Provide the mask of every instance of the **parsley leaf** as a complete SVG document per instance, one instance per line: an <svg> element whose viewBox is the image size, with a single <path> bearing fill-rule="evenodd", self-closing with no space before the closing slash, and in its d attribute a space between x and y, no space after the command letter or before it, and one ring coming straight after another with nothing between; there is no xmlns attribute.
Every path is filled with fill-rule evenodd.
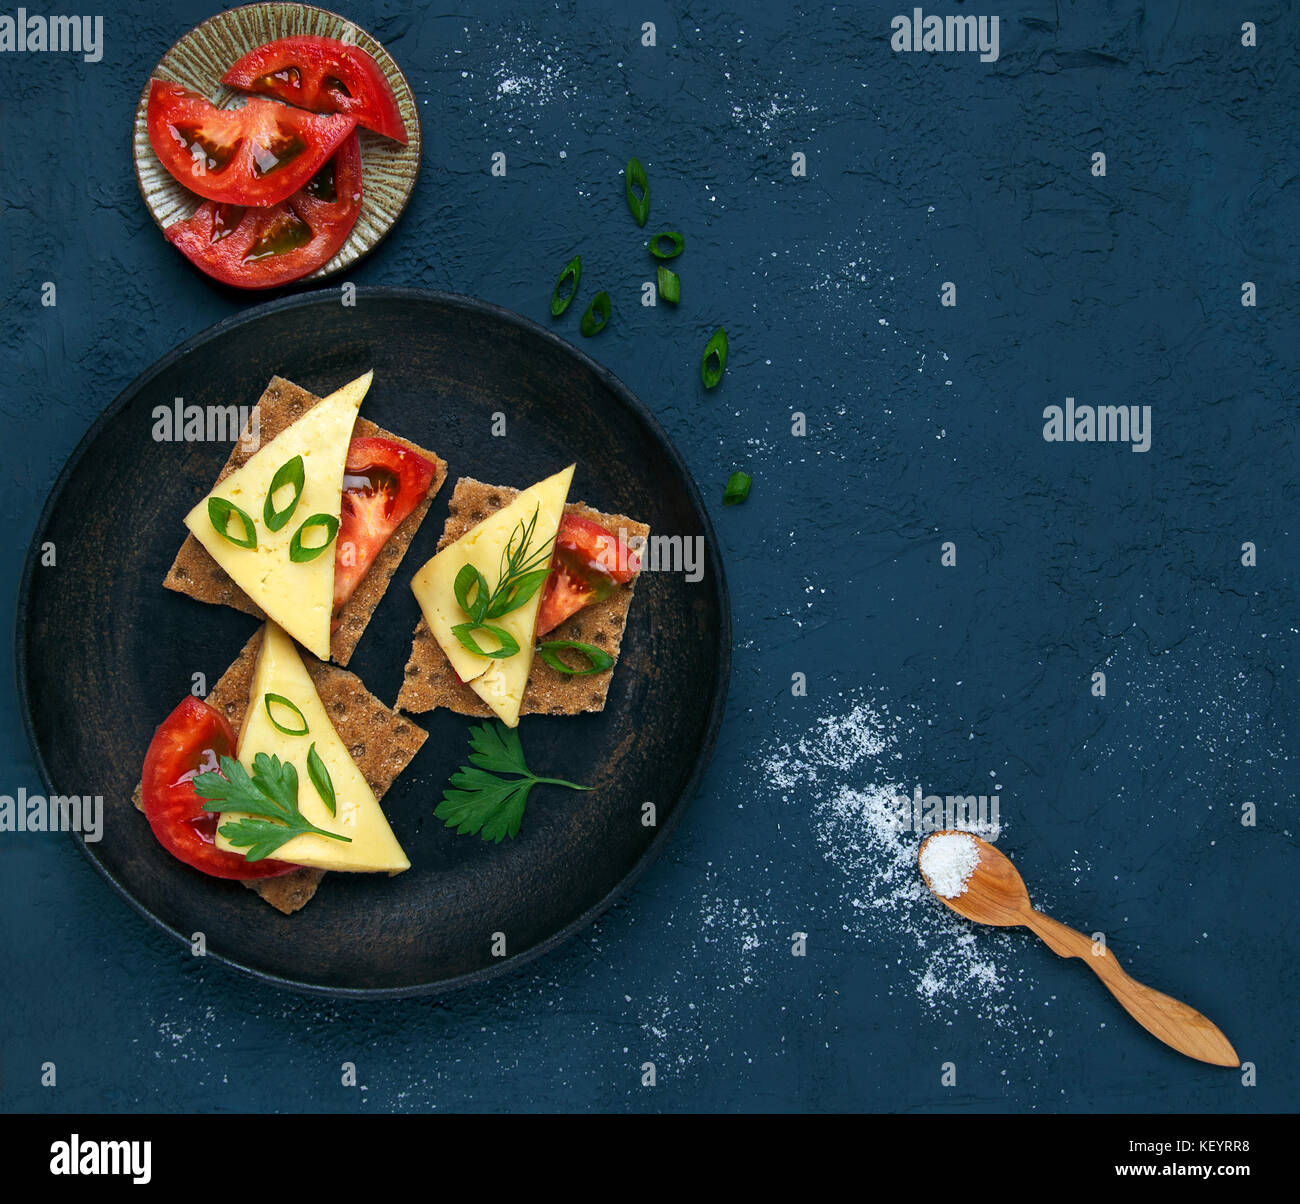
<svg viewBox="0 0 1300 1204"><path fill-rule="evenodd" d="M462 767L452 776L434 815L463 835L478 834L483 840L496 842L515 837L519 831L530 791L537 784L555 785L577 790L592 789L568 781L537 776L527 768L518 731L498 722L471 727L469 765ZM503 778L500 774L516 775Z"/></svg>
<svg viewBox="0 0 1300 1204"><path fill-rule="evenodd" d="M312 833L350 843L350 838L316 827L303 816L298 806L298 774L292 763L280 761L278 756L259 753L254 757L254 768L251 777L241 763L227 755L220 758L221 773L211 771L197 775L192 782L195 793L206 800L202 809L211 812L243 812L242 819L222 825L218 831L236 847L246 849L245 859L250 862L263 860L298 835Z"/></svg>

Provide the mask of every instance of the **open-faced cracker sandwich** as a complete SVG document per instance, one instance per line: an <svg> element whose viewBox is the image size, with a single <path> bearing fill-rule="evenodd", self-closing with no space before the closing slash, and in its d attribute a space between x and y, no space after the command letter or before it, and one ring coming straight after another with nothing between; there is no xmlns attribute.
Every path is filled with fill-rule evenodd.
<svg viewBox="0 0 1300 1204"><path fill-rule="evenodd" d="M310 901L326 871L401 873L410 864L378 803L427 738L422 728L383 705L353 673L307 655L274 623L257 631L205 699L189 697L157 728L134 799L162 845L184 862L211 876L240 880L282 913L290 914Z"/></svg>
<svg viewBox="0 0 1300 1204"><path fill-rule="evenodd" d="M640 565L638 551L649 536L649 527L624 515L602 513L567 497L575 466L571 466L523 491L462 478L456 484L437 554L416 573L411 585L422 611L397 704L399 710L422 713L440 707L471 716L496 716L513 728L522 713L569 714L602 710L623 637Z"/></svg>
<svg viewBox="0 0 1300 1204"><path fill-rule="evenodd" d="M446 464L435 454L357 415L373 376L370 372L322 399L277 376L270 381L212 490L184 518L190 531L164 581L165 587L205 602L226 605L275 622L316 657L346 665L446 475Z"/></svg>

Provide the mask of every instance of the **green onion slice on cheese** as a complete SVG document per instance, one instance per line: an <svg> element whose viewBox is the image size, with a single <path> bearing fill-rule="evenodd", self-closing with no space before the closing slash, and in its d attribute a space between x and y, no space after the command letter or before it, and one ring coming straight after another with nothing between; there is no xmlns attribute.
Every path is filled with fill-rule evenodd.
<svg viewBox="0 0 1300 1204"><path fill-rule="evenodd" d="M513 656L519 652L520 646L515 637L501 627L481 622L471 622L454 625L450 630L462 646L478 656L494 659L506 659ZM497 641L499 646L496 650L488 650L479 645L475 637L476 632L485 632Z"/></svg>
<svg viewBox="0 0 1300 1204"><path fill-rule="evenodd" d="M241 548L257 549L257 534L252 518L242 509L225 499L213 496L208 499L207 506L208 516L212 526L222 538ZM232 535L228 528L231 517L239 520L244 532L242 539Z"/></svg>
<svg viewBox="0 0 1300 1204"><path fill-rule="evenodd" d="M305 470L303 456L299 454L286 461L276 472L267 491L263 508L263 521L269 531L278 531L286 525L297 507L305 486ZM292 499L282 508L276 509L275 495L284 488L292 486L293 490Z"/></svg>
<svg viewBox="0 0 1300 1204"><path fill-rule="evenodd" d="M327 767L317 751L315 741L309 747L307 758L308 775L318 794L332 815L337 815L337 800L331 776Z"/></svg>
<svg viewBox="0 0 1300 1204"><path fill-rule="evenodd" d="M264 698L264 706L268 717L273 726L282 733L295 736L306 735L309 731L308 723L302 711L292 700L278 693L265 693ZM273 704L289 711L297 718L298 725L291 727L277 719L275 713L272 709Z"/></svg>
<svg viewBox="0 0 1300 1204"><path fill-rule="evenodd" d="M336 517L323 513L317 513L307 518L293 535L289 549L289 560L295 563L301 563L313 560L331 545L338 531L339 521ZM324 541L319 544L307 545L303 542L304 533L317 527L323 528L326 533Z"/></svg>

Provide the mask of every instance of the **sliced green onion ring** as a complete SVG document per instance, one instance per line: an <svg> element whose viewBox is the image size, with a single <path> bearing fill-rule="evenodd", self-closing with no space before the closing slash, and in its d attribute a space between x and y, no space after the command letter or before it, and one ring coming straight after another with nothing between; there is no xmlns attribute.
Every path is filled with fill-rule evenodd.
<svg viewBox="0 0 1300 1204"><path fill-rule="evenodd" d="M598 333L603 330L609 319L611 310L611 301L609 293L605 291L600 291L593 298L581 320L580 328L583 335L589 337Z"/></svg>
<svg viewBox="0 0 1300 1204"><path fill-rule="evenodd" d="M728 350L728 339L724 328L719 327L707 343L701 363L701 376L705 388L712 389L720 382L726 365Z"/></svg>
<svg viewBox="0 0 1300 1204"><path fill-rule="evenodd" d="M453 589L457 602L465 613L476 623L482 620L489 600L490 592L485 578L472 564L466 564L459 571L453 583ZM472 604L469 600L469 591L476 586L476 591Z"/></svg>
<svg viewBox="0 0 1300 1204"><path fill-rule="evenodd" d="M506 659L519 652L519 644L510 633L499 627L480 622L472 622L454 625L451 629L452 633L466 649L477 655L493 659ZM474 638L475 631L486 631L498 641L501 646L495 651L485 651Z"/></svg>
<svg viewBox="0 0 1300 1204"><path fill-rule="evenodd" d="M540 644L537 649L538 655L552 668L566 675L583 676L605 671L615 664L614 658L600 648L579 641L565 640L555 640ZM560 658L559 653L561 649L571 649L581 654L590 662L589 667L584 669L574 668L567 664Z"/></svg>
<svg viewBox="0 0 1300 1204"><path fill-rule="evenodd" d="M273 477L264 502L263 513L264 525L271 531L279 531L288 523L300 500L305 484L305 469L302 455L295 455L278 469ZM276 511L274 497L280 489L292 484L294 491L292 499L284 509Z"/></svg>
<svg viewBox="0 0 1300 1204"><path fill-rule="evenodd" d="M723 505L733 505L741 503L747 499L752 481L752 477L748 474L737 470L729 478L723 496Z"/></svg>
<svg viewBox="0 0 1300 1204"><path fill-rule="evenodd" d="M209 519L217 533L233 544L242 548L253 549L257 548L257 533L252 519L246 512L225 499L217 497L209 497L207 506ZM232 536L227 529L231 516L238 518L244 531L244 539Z"/></svg>
<svg viewBox="0 0 1300 1204"><path fill-rule="evenodd" d="M675 305L680 302L680 278L676 273L661 265L657 270L657 286L658 296L663 300Z"/></svg>
<svg viewBox="0 0 1300 1204"><path fill-rule="evenodd" d="M684 248L684 239L681 233L676 231L665 231L652 236L648 244L648 248L654 257L664 260L670 260L680 255ZM672 241L671 249L664 251L659 242L664 239L668 239Z"/></svg>
<svg viewBox="0 0 1300 1204"><path fill-rule="evenodd" d="M581 276L581 255L575 255L566 266L558 278L553 290L550 308L552 316L558 317L565 312L577 294ZM571 288L567 295L561 296L561 290L571 277L572 283Z"/></svg>
<svg viewBox="0 0 1300 1204"><path fill-rule="evenodd" d="M264 696L264 706L268 717L273 726L282 733L294 736L308 735L309 728L306 718L296 704L283 695L268 692ZM293 712L301 723L301 728L293 729L281 724L275 717L272 707L272 703L286 708Z"/></svg>
<svg viewBox="0 0 1300 1204"><path fill-rule="evenodd" d="M309 778L331 815L337 815L337 803L331 777L327 767L316 751L316 745L314 741L309 748L306 762Z"/></svg>
<svg viewBox="0 0 1300 1204"><path fill-rule="evenodd" d="M648 181L644 167L637 158L630 158L627 164L625 175L625 188L628 207L640 227L645 225L649 215L650 199ZM640 188L639 196L634 189Z"/></svg>
<svg viewBox="0 0 1300 1204"><path fill-rule="evenodd" d="M338 519L325 513L318 513L307 518L292 536L289 552L291 562L299 563L311 561L321 554L333 541L337 533L339 525ZM302 541L305 532L314 527L322 527L327 531L327 537L322 544L311 546L304 545Z"/></svg>

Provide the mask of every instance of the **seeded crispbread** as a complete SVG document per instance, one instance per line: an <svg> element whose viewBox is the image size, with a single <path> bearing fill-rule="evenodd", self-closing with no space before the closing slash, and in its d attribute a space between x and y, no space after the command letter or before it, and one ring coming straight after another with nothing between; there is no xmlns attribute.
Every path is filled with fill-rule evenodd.
<svg viewBox="0 0 1300 1204"><path fill-rule="evenodd" d="M416 629L412 650L396 705L397 709L419 714L441 707L469 716L490 716L493 712L468 685L461 682L422 617ZM534 658L519 714L575 714L603 709L614 669L588 676L565 675L550 667L539 657ZM635 579L606 599L581 610L550 633L546 639L579 641L600 648L617 660L635 587ZM488 485L468 477L456 482L439 548L439 552L518 495L516 488ZM626 538L648 538L649 526L623 515L601 513L579 502L566 504L565 511L585 517Z"/></svg>
<svg viewBox="0 0 1300 1204"><path fill-rule="evenodd" d="M435 464L435 473L427 496L392 534L347 603L341 609L331 640L331 660L346 665L446 476L446 463L435 454L358 416L353 431L354 437L382 437L399 443ZM278 376L272 378L217 479L218 483L244 464L264 444L274 438L322 399ZM206 603L226 605L264 619L265 613L240 589L194 536L188 533L163 583L165 587ZM251 430L258 430L258 440L247 437Z"/></svg>
<svg viewBox="0 0 1300 1204"><path fill-rule="evenodd" d="M382 797L424 744L428 734L416 724L387 707L368 691L356 674L318 660L303 650L301 656L333 725L378 800ZM205 699L227 719L235 733L241 729L248 705L255 664L263 635L259 628ZM304 866L284 876L243 883L283 914L292 914L311 900L326 871ZM143 810L141 788L137 786L132 798L136 808Z"/></svg>

